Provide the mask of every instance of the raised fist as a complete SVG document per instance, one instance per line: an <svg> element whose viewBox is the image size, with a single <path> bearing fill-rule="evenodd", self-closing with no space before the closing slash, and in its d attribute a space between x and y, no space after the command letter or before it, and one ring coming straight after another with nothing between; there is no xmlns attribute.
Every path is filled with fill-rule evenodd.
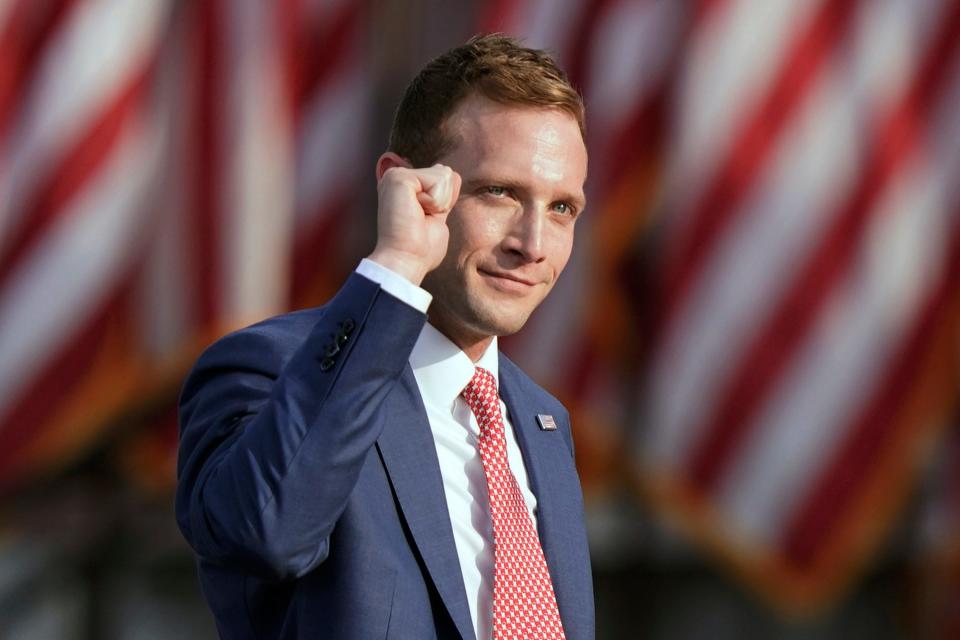
<svg viewBox="0 0 960 640"><path fill-rule="evenodd" d="M376 247L369 258L398 273L418 285L426 274L440 264L446 252L449 234L446 224L446 217L457 201L461 184L461 176L447 166L437 164L431 167L418 169L410 168L404 160L395 154L389 152L383 155L378 165L378 230Z"/></svg>

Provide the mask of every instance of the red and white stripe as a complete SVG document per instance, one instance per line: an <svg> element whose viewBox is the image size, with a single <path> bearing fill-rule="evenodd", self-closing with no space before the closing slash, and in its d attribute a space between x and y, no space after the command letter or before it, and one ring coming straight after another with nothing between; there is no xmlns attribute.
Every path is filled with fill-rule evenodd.
<svg viewBox="0 0 960 640"><path fill-rule="evenodd" d="M139 259L149 227L147 203L155 193L163 133L151 104L151 83L170 3L155 2L142 6L116 0L80 2L12 2L4 12L0 32L11 37L4 41L3 84L0 90L0 312L0 464L0 485L5 485L23 447L83 375L103 336L97 326L116 309Z"/></svg>
<svg viewBox="0 0 960 640"><path fill-rule="evenodd" d="M298 0L303 3L294 34L296 68L294 86L296 164L294 257L290 287L294 305L322 303L321 289L337 285L344 270L356 267L344 261L357 252L350 245L352 238L349 230L358 228L357 219L369 218L370 178L372 169L369 165L371 109L373 88L372 65L365 47L368 4L354 0Z"/></svg>
<svg viewBox="0 0 960 640"><path fill-rule="evenodd" d="M636 425L635 455L643 474L692 522L714 529L697 533L722 548L761 585L778 581L799 605L816 601L845 580L877 544L920 464L949 399L922 386L951 373L951 367L935 366L939 342L956 321L960 253L960 120L960 2L877 3L827 0L809 3L720 0L699 6L678 98L676 134L667 163L661 272L664 292L647 387L648 411Z"/></svg>
<svg viewBox="0 0 960 640"><path fill-rule="evenodd" d="M170 147L164 170L165 190L155 212L157 228L140 291L142 317L151 351L159 355L179 352L196 340L207 341L219 333L285 309L292 245L294 164L287 47L280 11L272 3L215 1L183 5L175 17L165 49L161 103L170 127Z"/></svg>

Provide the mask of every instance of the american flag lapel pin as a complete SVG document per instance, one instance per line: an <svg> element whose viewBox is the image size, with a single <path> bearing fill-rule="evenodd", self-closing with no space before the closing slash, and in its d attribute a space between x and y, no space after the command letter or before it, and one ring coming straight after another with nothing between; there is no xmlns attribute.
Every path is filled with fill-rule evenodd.
<svg viewBox="0 0 960 640"><path fill-rule="evenodd" d="M555 431L557 427L555 420L553 416L548 414L537 414L536 418L540 428L543 431Z"/></svg>

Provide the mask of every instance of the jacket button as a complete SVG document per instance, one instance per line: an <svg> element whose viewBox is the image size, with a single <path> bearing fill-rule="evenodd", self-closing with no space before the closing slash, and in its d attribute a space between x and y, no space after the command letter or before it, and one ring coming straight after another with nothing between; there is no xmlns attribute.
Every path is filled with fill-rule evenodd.
<svg viewBox="0 0 960 640"><path fill-rule="evenodd" d="M344 345L348 341L349 337L347 334L341 331L335 337L336 344L340 346Z"/></svg>
<svg viewBox="0 0 960 640"><path fill-rule="evenodd" d="M338 354L340 350L339 344L335 340L335 342L328 344L325 349L325 356L332 357Z"/></svg>
<svg viewBox="0 0 960 640"><path fill-rule="evenodd" d="M341 329L344 334L348 334L352 332L356 325L355 320L348 318L346 320L342 321L339 325Z"/></svg>
<svg viewBox="0 0 960 640"><path fill-rule="evenodd" d="M335 359L328 357L323 359L320 363L320 367L321 371L327 371L333 367L335 363Z"/></svg>

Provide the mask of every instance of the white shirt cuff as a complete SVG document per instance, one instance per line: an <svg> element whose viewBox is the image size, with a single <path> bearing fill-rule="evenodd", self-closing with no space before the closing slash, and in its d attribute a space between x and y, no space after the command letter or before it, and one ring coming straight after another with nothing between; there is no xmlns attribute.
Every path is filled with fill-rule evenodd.
<svg viewBox="0 0 960 640"><path fill-rule="evenodd" d="M386 292L418 310L422 313L426 312L432 300L432 295L420 287L415 285L404 277L374 261L364 258L356 269L357 273L376 283Z"/></svg>

